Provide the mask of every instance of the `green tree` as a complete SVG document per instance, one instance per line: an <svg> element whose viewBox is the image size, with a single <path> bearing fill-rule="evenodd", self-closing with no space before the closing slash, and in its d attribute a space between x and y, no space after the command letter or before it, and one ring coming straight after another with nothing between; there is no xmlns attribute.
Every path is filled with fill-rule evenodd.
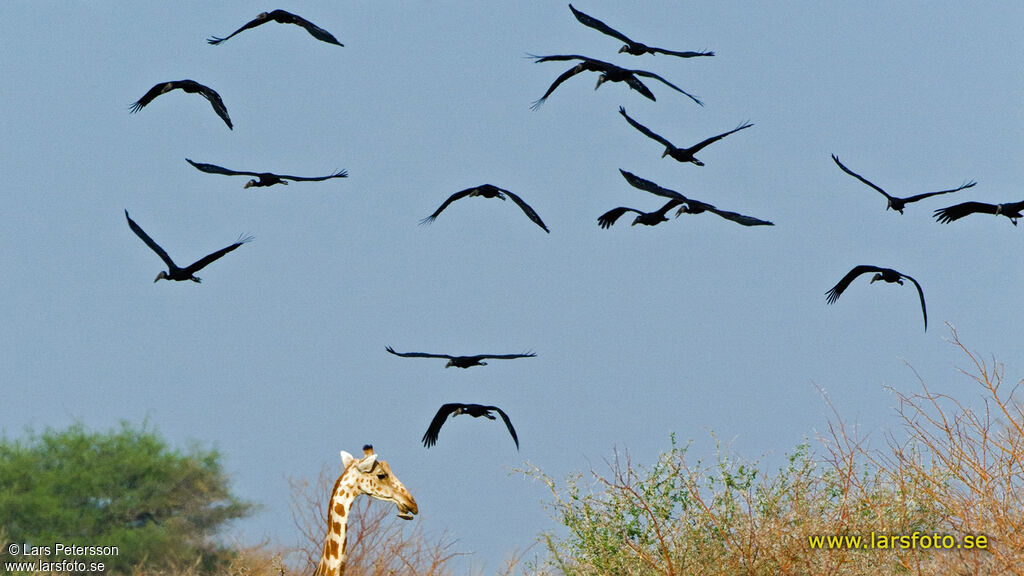
<svg viewBox="0 0 1024 576"><path fill-rule="evenodd" d="M158 433L144 425L138 429L125 422L106 433L89 432L79 422L63 431L30 432L22 439L0 438L0 530L9 542L52 547L57 543L90 546L116 546L119 554L88 559L106 564L106 574L127 574L140 568L159 569L188 564L204 572L216 570L231 558L233 552L216 543L212 538L228 521L248 516L255 506L232 495L219 452L192 445L184 452L170 448Z"/></svg>

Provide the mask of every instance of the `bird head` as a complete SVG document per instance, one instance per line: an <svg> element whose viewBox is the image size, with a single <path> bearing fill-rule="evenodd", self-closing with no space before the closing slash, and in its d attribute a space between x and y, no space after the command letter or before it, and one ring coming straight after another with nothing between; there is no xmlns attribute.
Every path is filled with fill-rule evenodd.
<svg viewBox="0 0 1024 576"><path fill-rule="evenodd" d="M876 273L871 280L870 283L874 283L875 281L879 281L883 279L883 275L880 273Z"/></svg>
<svg viewBox="0 0 1024 576"><path fill-rule="evenodd" d="M154 283L161 279L169 279L167 273L164 271L160 271L159 273L154 280Z"/></svg>
<svg viewBox="0 0 1024 576"><path fill-rule="evenodd" d="M618 53L622 53L629 52L630 48L631 47L627 44L625 45L624 45L619 49Z"/></svg>
<svg viewBox="0 0 1024 576"><path fill-rule="evenodd" d="M447 363L446 362L445 368L447 368L451 367L455 365L453 360L450 359Z"/></svg>
<svg viewBox="0 0 1024 576"><path fill-rule="evenodd" d="M631 225L632 226L643 223L642 222L642 216L640 216L638 215L633 221Z"/></svg>
<svg viewBox="0 0 1024 576"><path fill-rule="evenodd" d="M598 78L598 79L595 86L595 90L597 90L602 84L608 80L607 76L605 74L601 74Z"/></svg>
<svg viewBox="0 0 1024 576"><path fill-rule="evenodd" d="M254 179L250 179L244 186L244 190L250 187L258 186L258 182Z"/></svg>

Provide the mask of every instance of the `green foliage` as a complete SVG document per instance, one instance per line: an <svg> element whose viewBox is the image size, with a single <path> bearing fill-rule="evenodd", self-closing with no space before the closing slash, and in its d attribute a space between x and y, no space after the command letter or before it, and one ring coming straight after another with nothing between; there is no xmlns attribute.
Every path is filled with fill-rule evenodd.
<svg viewBox="0 0 1024 576"><path fill-rule="evenodd" d="M51 548L57 543L91 546L118 546L118 556L89 558L106 563L106 574L127 574L142 567L155 568L199 564L205 571L213 571L230 559L231 553L210 540L226 522L249 515L254 506L231 495L219 452L192 446L185 453L173 449L154 431L124 424L106 433L89 432L79 423L61 432L48 429L40 434L30 432L23 440L0 439L0 517L7 541Z"/></svg>

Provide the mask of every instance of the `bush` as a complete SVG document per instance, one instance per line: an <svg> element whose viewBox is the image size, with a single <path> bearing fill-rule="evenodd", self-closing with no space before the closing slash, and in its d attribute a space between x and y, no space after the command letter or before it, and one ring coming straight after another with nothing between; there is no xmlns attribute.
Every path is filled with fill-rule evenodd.
<svg viewBox="0 0 1024 576"><path fill-rule="evenodd" d="M932 394L921 381L922 393L898 394L905 435L889 434L887 450L871 451L836 416L819 456L807 443L796 448L781 471L766 476L756 464L737 460L720 447L714 464L690 463L673 436L671 446L650 468L632 464L628 455L615 454L605 474L591 470L589 484L581 473L568 477L563 487L534 466L524 472L546 484L554 499L548 504L555 519L566 529L565 535L542 534L549 556L533 570L577 576L649 574L766 575L1024 574L1024 407L1002 388L1003 367L987 365L962 345L953 329L952 343L971 361L974 370L965 372L981 390L985 408L979 413L947 396ZM947 536L964 545L967 537L986 536L986 549L885 548L812 547L811 540L824 536L909 536Z"/></svg>
<svg viewBox="0 0 1024 576"><path fill-rule="evenodd" d="M244 517L253 511L253 505L230 494L219 453L192 446L186 454L173 449L154 431L125 424L106 433L89 432L79 423L61 432L48 429L40 435L31 432L22 440L0 439L0 514L6 541L53 548L56 543L90 546L117 546L119 555L88 558L106 564L106 574L128 574L143 567L155 569L183 565L194 566L198 573L212 573L231 559L232 552L217 545L211 538L230 520Z"/></svg>

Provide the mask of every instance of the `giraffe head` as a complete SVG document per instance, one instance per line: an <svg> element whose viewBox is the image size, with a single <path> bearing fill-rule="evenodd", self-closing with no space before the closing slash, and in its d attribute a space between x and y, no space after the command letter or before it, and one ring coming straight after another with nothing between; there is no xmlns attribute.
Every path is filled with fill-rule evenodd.
<svg viewBox="0 0 1024 576"><path fill-rule="evenodd" d="M398 516L409 521L414 514L418 514L418 507L414 498L392 472L387 462L378 459L371 445L365 445L364 450L364 457L358 460L346 451L340 451L344 471L342 477L345 483L352 487L356 493L365 494L374 498L395 503L398 509Z"/></svg>

